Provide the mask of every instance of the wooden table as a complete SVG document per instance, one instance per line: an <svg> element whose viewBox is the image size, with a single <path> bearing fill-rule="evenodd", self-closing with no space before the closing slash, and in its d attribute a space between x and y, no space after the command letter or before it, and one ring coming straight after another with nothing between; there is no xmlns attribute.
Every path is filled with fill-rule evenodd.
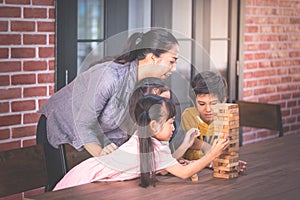
<svg viewBox="0 0 300 200"><path fill-rule="evenodd" d="M300 199L300 134L294 134L246 145L240 148L240 159L247 161L248 165L247 171L244 175L237 178L228 180L224 179L214 178L211 170L205 169L199 173L199 182L192 182L189 180L181 180L170 175L164 176L159 176L159 182L156 187L142 188L138 186L138 180L120 182L92 183L71 188L42 194L27 198L36 200L45 199L49 200L70 199L79 199L83 200L98 199L156 199L203 199L207 200L212 199L265 199L270 199L274 200L279 199Z"/></svg>

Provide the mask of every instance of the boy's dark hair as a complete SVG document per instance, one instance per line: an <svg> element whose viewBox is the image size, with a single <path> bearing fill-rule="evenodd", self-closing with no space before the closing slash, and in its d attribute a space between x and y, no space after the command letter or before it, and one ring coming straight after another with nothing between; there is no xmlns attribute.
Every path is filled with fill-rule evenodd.
<svg viewBox="0 0 300 200"><path fill-rule="evenodd" d="M196 74L192 80L191 85L195 95L196 96L200 94L212 94L217 96L220 102L223 102L227 97L227 83L225 79L220 75L214 72L210 71L203 71L203 72Z"/></svg>
<svg viewBox="0 0 300 200"><path fill-rule="evenodd" d="M168 99L155 95L147 95L140 98L137 103L135 107L130 109L134 109L135 119L136 121L139 139L140 161L141 180L140 185L142 187L148 187L151 183L154 187L157 180L155 176L156 166L154 155L154 149L152 141L152 134L150 130L149 125L152 120L159 122L163 119L167 120L174 117L176 113L175 105ZM162 109L165 105L167 112L167 116L163 116L163 111Z"/></svg>

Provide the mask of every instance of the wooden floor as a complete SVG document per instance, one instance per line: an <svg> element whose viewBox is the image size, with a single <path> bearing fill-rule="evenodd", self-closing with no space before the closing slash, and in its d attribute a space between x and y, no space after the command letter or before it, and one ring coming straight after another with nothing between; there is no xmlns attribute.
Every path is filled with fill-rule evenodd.
<svg viewBox="0 0 300 200"><path fill-rule="evenodd" d="M237 178L228 180L224 179L214 178L211 170L206 169L200 172L198 182L192 182L188 180L181 180L172 176L159 176L159 182L155 188L151 187L145 189L138 186L138 180L121 182L101 183L92 183L72 188L59 191L51 192L35 196L29 199L46 199L48 200L57 199L124 199L203 199L207 200L214 199L231 199L235 200L243 199L258 200L262 199L279 200L291 200L300 198L300 132L299 134L289 135L269 140L246 145L240 148L240 159L248 162L248 166L247 171L244 175Z"/></svg>

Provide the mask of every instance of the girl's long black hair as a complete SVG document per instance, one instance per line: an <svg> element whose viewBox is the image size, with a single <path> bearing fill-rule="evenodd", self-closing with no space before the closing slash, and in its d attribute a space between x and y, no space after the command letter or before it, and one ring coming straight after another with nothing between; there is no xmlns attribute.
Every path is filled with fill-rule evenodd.
<svg viewBox="0 0 300 200"><path fill-rule="evenodd" d="M176 110L174 105L171 100L155 95L147 95L140 98L137 103L134 109L135 118L137 126L139 140L140 162L141 178L140 187L146 187L150 185L155 186L156 180L155 174L156 170L156 166L154 154L154 148L152 140L152 133L149 127L150 121L155 120L159 125L165 123L168 119L173 118L176 114Z"/></svg>

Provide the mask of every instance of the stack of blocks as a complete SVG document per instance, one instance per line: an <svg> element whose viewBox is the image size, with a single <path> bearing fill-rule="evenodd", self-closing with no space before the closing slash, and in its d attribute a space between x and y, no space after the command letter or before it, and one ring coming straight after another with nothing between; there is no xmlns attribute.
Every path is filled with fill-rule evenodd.
<svg viewBox="0 0 300 200"><path fill-rule="evenodd" d="M239 153L238 155L239 145L239 112L237 104L229 103L221 103L223 104L218 104L214 106L214 134L218 135L218 139L229 138L229 147L225 150L222 153L219 157L215 159L213 163L214 171L213 175L218 178L222 178L229 179L233 178L238 177Z"/></svg>

